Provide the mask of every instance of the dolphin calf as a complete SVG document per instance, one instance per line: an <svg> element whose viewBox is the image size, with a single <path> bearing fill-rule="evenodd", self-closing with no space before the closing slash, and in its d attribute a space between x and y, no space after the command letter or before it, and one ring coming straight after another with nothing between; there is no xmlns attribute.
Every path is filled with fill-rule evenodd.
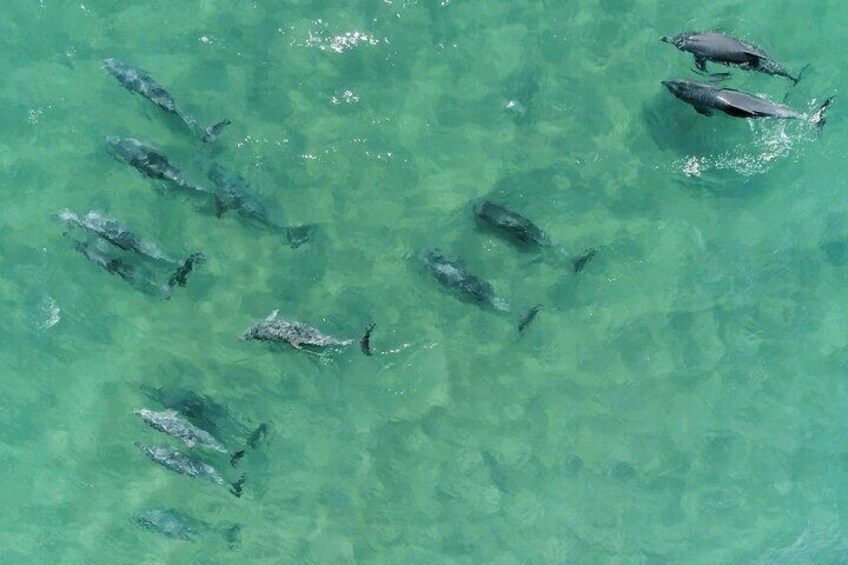
<svg viewBox="0 0 848 565"><path fill-rule="evenodd" d="M182 417L174 410L166 410L158 412L143 408L134 411L143 421L151 427L183 442L186 446L191 447L197 446L223 453L230 453L222 443L208 432L194 425Z"/></svg>
<svg viewBox="0 0 848 565"><path fill-rule="evenodd" d="M162 110L177 117L186 124L191 131L195 132L198 126L195 120L178 109L172 96L144 70L124 63L113 58L107 58L102 63L102 68L117 79L121 85L128 90L139 94L152 102ZM203 142L212 143L218 136L223 128L232 122L226 119L203 129L200 135Z"/></svg>
<svg viewBox="0 0 848 565"><path fill-rule="evenodd" d="M166 181L178 187L201 193L208 193L208 190L190 182L183 171L172 165L165 155L155 148L136 139L115 137L107 137L107 144L116 158L128 164L150 178Z"/></svg>
<svg viewBox="0 0 848 565"><path fill-rule="evenodd" d="M340 339L324 334L315 328L297 321L286 321L278 318L278 310L275 310L263 321L250 327L242 334L242 339L287 343L296 349L306 346L321 348L330 347L343 347L349 345L353 341Z"/></svg>
<svg viewBox="0 0 848 565"><path fill-rule="evenodd" d="M687 32L672 36L663 36L661 40L673 45L681 51L693 53L696 67L701 71L706 71L706 62L709 61L729 66L733 66L746 70L752 70L772 75L785 77L797 84L800 76L794 77L780 64L770 57L767 53L755 46L729 36L716 32L707 31L703 32Z"/></svg>
<svg viewBox="0 0 848 565"><path fill-rule="evenodd" d="M505 300L497 296L491 284L468 271L462 263L448 259L436 251L429 250L422 253L421 258L430 271L442 285L454 291L459 295L472 301L489 305L498 310L509 311L511 307Z"/></svg>
<svg viewBox="0 0 848 565"><path fill-rule="evenodd" d="M156 446L136 442L135 445L151 460L176 473L194 478L200 478L219 485L224 485L228 484L220 473L212 466L166 446ZM230 491L235 497L240 497L243 491L244 477L230 484Z"/></svg>
<svg viewBox="0 0 848 565"><path fill-rule="evenodd" d="M717 110L734 117L747 118L753 118L772 117L782 119L796 119L807 120L820 128L825 122L825 112L833 98L829 98L811 115L802 113L785 106L774 103L760 97L734 89L720 88L711 84L684 80L666 80L661 83L673 94L678 98L691 105L700 114L710 116Z"/></svg>
<svg viewBox="0 0 848 565"><path fill-rule="evenodd" d="M133 517L133 521L139 526L149 531L173 538L188 541L194 541L199 537L215 534L221 535L228 544L230 549L236 549L239 543L239 533L242 527L237 524L231 524L219 526L215 526L206 522L169 509L152 508L141 511Z"/></svg>
<svg viewBox="0 0 848 565"><path fill-rule="evenodd" d="M308 241L311 237L314 226L285 226L274 220L263 205L251 195L250 186L242 176L225 168L217 163L213 163L207 175L216 187L214 194L216 207L216 215L220 218L229 210L236 210L241 217L271 231L283 234L290 246L296 248Z"/></svg>

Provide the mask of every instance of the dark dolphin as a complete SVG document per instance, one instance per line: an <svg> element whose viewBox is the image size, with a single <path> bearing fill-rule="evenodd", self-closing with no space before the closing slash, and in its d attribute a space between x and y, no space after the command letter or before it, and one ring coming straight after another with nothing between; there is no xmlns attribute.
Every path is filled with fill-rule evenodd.
<svg viewBox="0 0 848 565"><path fill-rule="evenodd" d="M472 209L480 222L517 242L536 245L542 247L556 247L545 232L530 220L522 215L496 203L483 199L473 202Z"/></svg>
<svg viewBox="0 0 848 565"><path fill-rule="evenodd" d="M172 165L165 155L154 147L135 139L130 138L108 137L106 142L116 158L128 164L150 178L166 181L178 187L201 193L208 193L209 191L189 181L183 171Z"/></svg>
<svg viewBox="0 0 848 565"><path fill-rule="evenodd" d="M734 117L747 118L753 118L772 117L782 119L795 119L808 120L813 124L820 127L824 124L825 118L824 114L832 99L828 98L812 115L801 113L786 106L776 104L760 97L734 89L720 88L712 84L696 82L685 80L668 80L661 83L678 98L691 105L700 114L710 116L717 110Z"/></svg>
<svg viewBox="0 0 848 565"><path fill-rule="evenodd" d="M497 296L491 284L470 272L462 263L448 259L436 251L429 250L422 253L421 258L430 271L442 285L456 292L461 296L472 301L489 305L498 310L509 311L510 307L506 300Z"/></svg>
<svg viewBox="0 0 848 565"><path fill-rule="evenodd" d="M144 70L124 63L113 58L103 60L102 68L117 79L127 90L137 93L149 100L165 112L176 116L181 120L194 132L198 127L196 121L191 117L178 109L172 96ZM223 128L232 122L225 119L204 129L200 134L203 142L212 143L218 136Z"/></svg>
<svg viewBox="0 0 848 565"><path fill-rule="evenodd" d="M169 509L152 508L141 511L133 517L133 521L139 526L147 530L172 538L188 541L193 541L197 538L212 534L221 535L228 544L230 549L237 549L239 542L239 533L242 527L237 524L230 524L219 526L215 526L206 522Z"/></svg>
<svg viewBox="0 0 848 565"><path fill-rule="evenodd" d="M273 219L264 206L251 194L250 185L242 176L225 168L217 163L213 163L207 175L217 188L214 193L216 208L216 216L221 217L229 210L236 210L241 217L262 227L283 235L290 246L295 248L310 240L314 227L309 225L299 226L285 226Z"/></svg>
<svg viewBox="0 0 848 565"><path fill-rule="evenodd" d="M706 62L709 61L729 66L733 66L746 70L752 70L772 75L785 77L797 84L800 77L794 77L781 65L760 48L737 39L717 32L707 31L703 32L686 32L671 37L665 36L660 39L673 45L682 51L693 53L696 67L702 71L706 71Z"/></svg>

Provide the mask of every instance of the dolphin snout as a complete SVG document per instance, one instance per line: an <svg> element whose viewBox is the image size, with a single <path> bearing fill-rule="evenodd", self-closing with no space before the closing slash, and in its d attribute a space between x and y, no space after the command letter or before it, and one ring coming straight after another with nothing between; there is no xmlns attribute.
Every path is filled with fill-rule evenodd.
<svg viewBox="0 0 848 565"><path fill-rule="evenodd" d="M661 42L672 43L671 38L670 38L667 36L662 36L660 39Z"/></svg>

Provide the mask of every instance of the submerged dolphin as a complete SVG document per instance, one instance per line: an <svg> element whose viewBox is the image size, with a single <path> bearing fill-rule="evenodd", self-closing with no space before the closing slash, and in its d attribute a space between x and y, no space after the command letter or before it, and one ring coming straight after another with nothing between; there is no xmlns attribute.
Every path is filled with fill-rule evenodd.
<svg viewBox="0 0 848 565"><path fill-rule="evenodd" d="M227 408L205 395L199 394L189 389L177 388L172 389L154 388L142 384L142 390L147 397L164 407L178 412L196 426L208 431L214 436L243 437L248 435L249 429L232 415Z"/></svg>
<svg viewBox="0 0 848 565"><path fill-rule="evenodd" d="M442 285L473 301L489 305L500 311L510 311L510 306L505 300L497 296L491 284L468 271L464 265L457 261L449 260L436 251L429 250L422 253L421 258L430 271Z"/></svg>
<svg viewBox="0 0 848 565"><path fill-rule="evenodd" d="M181 513L167 509L154 508L141 511L133 517L133 521L139 526L149 531L161 534L171 538L192 541L199 537L214 534L221 535L232 550L238 546L241 526L237 524L231 524L216 526Z"/></svg>
<svg viewBox="0 0 848 565"><path fill-rule="evenodd" d="M278 319L278 310L275 310L263 321L250 327L243 334L241 339L288 343L296 349L300 349L303 345L321 348L330 347L343 347L349 345L353 341L340 339L324 334L317 329L301 322Z"/></svg>
<svg viewBox="0 0 848 565"><path fill-rule="evenodd" d="M536 245L542 247L556 247L545 232L530 220L520 214L488 200L482 199L474 202L472 207L476 216L481 222L508 237L518 242Z"/></svg>
<svg viewBox="0 0 848 565"><path fill-rule="evenodd" d="M782 119L796 119L807 120L820 128L825 122L825 112L833 98L828 98L811 116L794 110L788 107L774 103L760 97L734 89L720 88L711 84L682 80L666 80L661 83L673 94L678 98L691 105L699 114L711 116L716 109L734 117L750 118L772 117Z"/></svg>
<svg viewBox="0 0 848 565"><path fill-rule="evenodd" d="M172 296L172 287L176 285L185 286L188 273L192 272L194 265L203 263L204 259L203 254L194 254L181 263L170 277L167 284L158 283L154 276L142 267L129 262L120 257L113 256L99 249L94 245L72 239L75 249L81 253L92 262L100 266L111 274L115 274L142 291L163 297L167 299Z"/></svg>
<svg viewBox="0 0 848 565"><path fill-rule="evenodd" d="M283 234L291 247L296 248L309 240L315 227L310 225L298 226L285 226L274 220L263 205L257 199L252 196L249 184L242 176L225 168L218 163L214 163L210 169L207 176L214 184L216 188L214 193L216 208L216 215L220 218L229 210L236 210L241 217L271 231Z"/></svg>
<svg viewBox="0 0 848 565"><path fill-rule="evenodd" d="M195 478L201 478L219 485L224 485L228 484L220 473L212 466L166 446L155 446L136 442L135 445L151 460L176 473ZM230 485L230 492L237 497L241 497L244 481L243 477Z"/></svg>
<svg viewBox="0 0 848 565"><path fill-rule="evenodd" d="M73 240L75 248L92 262L100 266L111 274L117 275L137 288L145 292L169 299L172 295L171 286L163 284L157 282L152 275L140 267L127 262L120 258L111 256L92 245Z"/></svg>
<svg viewBox="0 0 848 565"><path fill-rule="evenodd" d="M195 120L178 109L172 96L144 70L124 63L113 58L103 60L102 68L117 79L127 90L137 93L149 100L165 112L175 115L181 120L193 131L198 127ZM200 136L203 141L209 143L215 140L225 126L230 125L230 121L225 119L204 129Z"/></svg>
<svg viewBox="0 0 848 565"><path fill-rule="evenodd" d="M773 75L785 77L797 84L800 76L794 77L780 64L770 57L767 53L755 46L729 36L716 32L707 31L703 32L687 32L672 36L665 36L660 39L673 45L682 51L693 53L696 67L702 71L706 71L706 60L729 66L735 66L745 70L751 70Z"/></svg>

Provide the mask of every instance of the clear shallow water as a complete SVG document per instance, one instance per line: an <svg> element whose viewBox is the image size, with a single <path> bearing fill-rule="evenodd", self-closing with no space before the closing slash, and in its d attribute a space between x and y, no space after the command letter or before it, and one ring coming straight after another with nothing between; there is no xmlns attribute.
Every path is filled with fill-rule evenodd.
<svg viewBox="0 0 848 565"><path fill-rule="evenodd" d="M392 2L371 0L242 4L211 1L77 4L10 2L2 22L0 167L5 197L0 213L0 366L2 374L0 561L5 563L344 562L473 563L839 563L846 551L846 294L848 231L844 179L848 138L838 95L821 138L800 123L703 118L663 90L660 79L690 76L691 59L658 42L659 35L715 26L758 43L793 70L813 63L801 84L735 71L731 84L804 109L840 90L846 76L840 56L847 11L836 1L818 5L722 2ZM147 402L140 385L187 387L217 399L248 424L272 423L267 446L245 458L246 494L237 500L219 486L174 475L146 460L132 442L167 443L131 413ZM232 217L220 221L192 200L165 192L106 153L106 135L130 135L156 144L200 183L212 160L240 172L288 223L319 223L319 237L295 251ZM209 261L170 302L148 297L91 264L71 248L52 212L102 210L176 254L202 250ZM546 308L521 338L515 330L517 317L488 312L443 292L416 264L417 253L431 246L460 257L520 309L541 302ZM356 337L370 320L377 321L372 359L353 349L326 359L237 340L246 326L276 310L344 337ZM529 215L572 253L597 246L601 253L576 277L561 256L524 251L474 226L468 202L485 195ZM229 117L234 123L214 146L204 146L152 105L124 90L98 67L106 56L144 67L202 124ZM148 507L169 507L215 524L242 524L239 551L213 535L191 544L141 531L129 517ZM529 111L521 120L502 110L507 99L521 99Z"/></svg>

